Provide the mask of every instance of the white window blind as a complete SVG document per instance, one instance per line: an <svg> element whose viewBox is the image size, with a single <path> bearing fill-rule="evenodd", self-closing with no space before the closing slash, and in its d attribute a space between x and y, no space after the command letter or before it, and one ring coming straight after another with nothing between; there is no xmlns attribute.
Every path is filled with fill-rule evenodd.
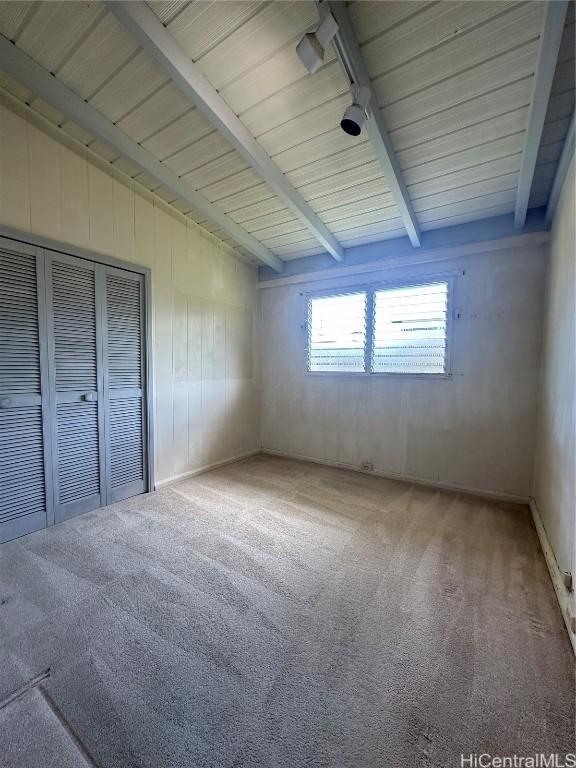
<svg viewBox="0 0 576 768"><path fill-rule="evenodd" d="M365 291L350 293L346 293L310 298L308 302L308 370L312 372L365 372L366 323L367 319L366 305L368 296Z"/></svg>
<svg viewBox="0 0 576 768"><path fill-rule="evenodd" d="M426 285L380 289L374 292L374 319L372 361L372 371L376 373L409 373L420 374L424 373L441 374L446 372L446 344L448 293L448 282L438 282Z"/></svg>
<svg viewBox="0 0 576 768"><path fill-rule="evenodd" d="M390 286L308 297L307 339L308 367L309 372L385 374L447 374L449 280L439 280L426 284Z"/></svg>

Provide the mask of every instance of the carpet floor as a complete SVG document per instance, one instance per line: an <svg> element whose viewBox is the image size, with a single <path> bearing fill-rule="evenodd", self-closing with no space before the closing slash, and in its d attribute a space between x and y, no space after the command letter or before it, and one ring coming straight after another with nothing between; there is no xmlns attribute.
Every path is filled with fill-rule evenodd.
<svg viewBox="0 0 576 768"><path fill-rule="evenodd" d="M4 768L180 768L458 768L461 754L523 755L574 751L574 658L527 508L269 456L258 456L150 494L134 498L0 546L0 765Z"/></svg>

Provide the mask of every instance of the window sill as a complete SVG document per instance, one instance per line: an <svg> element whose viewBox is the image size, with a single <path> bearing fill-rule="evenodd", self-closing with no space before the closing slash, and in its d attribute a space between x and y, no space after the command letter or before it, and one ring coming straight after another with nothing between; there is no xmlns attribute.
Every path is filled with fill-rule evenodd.
<svg viewBox="0 0 576 768"><path fill-rule="evenodd" d="M414 373L396 373L376 372L372 373L360 372L333 372L305 371L305 376L315 378L319 377L334 378L344 378L377 379L381 378L394 379L429 380L453 380L453 373L448 373L437 374L427 373L418 374Z"/></svg>

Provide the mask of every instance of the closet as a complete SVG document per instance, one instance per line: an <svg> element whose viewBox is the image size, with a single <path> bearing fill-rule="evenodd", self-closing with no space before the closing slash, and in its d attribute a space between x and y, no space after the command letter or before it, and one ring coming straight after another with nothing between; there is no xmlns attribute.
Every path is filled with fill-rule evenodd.
<svg viewBox="0 0 576 768"><path fill-rule="evenodd" d="M145 273L0 238L0 541L4 541L148 490L148 427L146 393Z"/></svg>

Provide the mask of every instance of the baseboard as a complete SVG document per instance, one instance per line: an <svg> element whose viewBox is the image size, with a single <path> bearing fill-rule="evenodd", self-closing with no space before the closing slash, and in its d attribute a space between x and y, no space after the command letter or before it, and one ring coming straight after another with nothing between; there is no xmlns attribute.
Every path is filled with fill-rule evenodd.
<svg viewBox="0 0 576 768"><path fill-rule="evenodd" d="M362 470L359 466L351 464L312 457L295 452L278 451L273 449L262 448L262 453L281 457L294 459L359 472L363 474L381 477L388 479L401 481L430 488L465 493L497 501L510 502L529 505L531 498L523 496L502 492L476 488L459 484L448 483L401 473L388 472L376 470L370 471Z"/></svg>
<svg viewBox="0 0 576 768"><path fill-rule="evenodd" d="M564 584L563 575L559 567L542 521L535 499L531 497L530 502L530 507L534 523L551 579L558 601L559 605L575 655L576 655L576 635L572 627L574 619L574 597Z"/></svg>
<svg viewBox="0 0 576 768"><path fill-rule="evenodd" d="M202 474L226 465L232 464L261 453L261 449L259 448L228 458L187 471L184 473L156 482L155 487L156 490L164 487L169 486L186 479L192 477Z"/></svg>

